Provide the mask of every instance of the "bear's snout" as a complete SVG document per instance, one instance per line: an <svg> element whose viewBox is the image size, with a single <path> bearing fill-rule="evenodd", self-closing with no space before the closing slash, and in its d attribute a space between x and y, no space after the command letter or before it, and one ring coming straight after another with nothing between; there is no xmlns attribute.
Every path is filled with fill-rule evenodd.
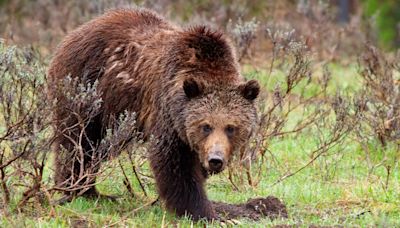
<svg viewBox="0 0 400 228"><path fill-rule="evenodd" d="M223 152L217 151L216 152L210 153L208 157L208 162L209 170L214 173L217 173L222 171L224 166L224 163Z"/></svg>
<svg viewBox="0 0 400 228"><path fill-rule="evenodd" d="M199 153L204 156L202 156L202 162L204 167L208 172L212 174L216 174L224 170L227 165L231 151L231 146L227 137L222 130L217 129L210 135L209 135L203 148L204 148L203 152Z"/></svg>
<svg viewBox="0 0 400 228"><path fill-rule="evenodd" d="M223 171L226 166L227 160L227 150L224 146L219 143L215 143L207 152L207 156L205 158L205 167L210 173L215 174L220 172Z"/></svg>

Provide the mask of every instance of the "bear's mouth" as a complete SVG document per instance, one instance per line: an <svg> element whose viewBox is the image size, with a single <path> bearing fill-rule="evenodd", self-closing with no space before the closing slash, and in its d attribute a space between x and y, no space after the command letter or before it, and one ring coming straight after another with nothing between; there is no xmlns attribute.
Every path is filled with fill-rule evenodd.
<svg viewBox="0 0 400 228"><path fill-rule="evenodd" d="M224 167L220 169L210 169L210 167L203 163L202 164L203 170L209 175L213 175L221 173L224 169Z"/></svg>
<svg viewBox="0 0 400 228"><path fill-rule="evenodd" d="M211 175L219 174L219 173L223 171L223 169L219 170L216 171L214 170L210 170L207 172Z"/></svg>

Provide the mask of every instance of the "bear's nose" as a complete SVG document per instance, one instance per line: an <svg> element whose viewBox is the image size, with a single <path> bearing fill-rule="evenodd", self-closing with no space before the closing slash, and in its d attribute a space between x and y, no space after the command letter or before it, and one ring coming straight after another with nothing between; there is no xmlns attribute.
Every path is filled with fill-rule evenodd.
<svg viewBox="0 0 400 228"><path fill-rule="evenodd" d="M209 166L212 171L221 171L223 164L223 159L221 157L217 156L210 156L208 160Z"/></svg>

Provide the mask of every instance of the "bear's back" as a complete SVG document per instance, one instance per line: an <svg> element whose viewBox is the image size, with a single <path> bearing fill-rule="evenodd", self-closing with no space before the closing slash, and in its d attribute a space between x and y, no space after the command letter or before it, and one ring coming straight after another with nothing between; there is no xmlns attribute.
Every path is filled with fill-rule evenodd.
<svg viewBox="0 0 400 228"><path fill-rule="evenodd" d="M122 45L126 48L129 43L142 46L160 31L170 30L175 31L176 27L172 25L162 18L151 11L143 9L120 9L113 10L84 24L69 34L58 47L48 70L48 74L50 82L56 82L69 75L72 77L83 77L92 82L102 76L106 65L121 52Z"/></svg>

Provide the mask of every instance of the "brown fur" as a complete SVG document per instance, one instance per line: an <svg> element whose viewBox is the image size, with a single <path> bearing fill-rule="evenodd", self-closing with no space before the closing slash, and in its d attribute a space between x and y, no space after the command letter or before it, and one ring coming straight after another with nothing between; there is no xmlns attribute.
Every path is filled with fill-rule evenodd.
<svg viewBox="0 0 400 228"><path fill-rule="evenodd" d="M103 95L102 113L85 128L90 141L95 144L100 141L109 118L116 116L125 110L137 112L138 126L145 136L154 135L155 141L150 149L150 161L155 177L159 193L169 210L175 212L179 215L189 214L195 219L203 218L214 219L216 215L206 195L203 187L207 174L207 155L211 149L221 151L227 162L234 152L244 145L249 138L257 118L253 100L257 97L259 89L257 82L251 81L246 83L239 72L239 67L231 44L221 32L213 31L206 27L200 26L183 29L171 24L151 11L137 9L135 10L118 10L112 11L83 25L66 37L56 52L48 72L51 99L58 99L58 107L55 112L58 133L64 128L73 126L76 121L64 110L63 98L57 91L57 84L68 75L86 79L88 83L99 79L98 89ZM71 154L62 156L58 151L56 155L56 183L62 186L71 174L66 161ZM73 146L66 137L60 136L57 143L70 151ZM207 122L212 128L211 134L204 134L200 128ZM65 133L71 137L75 137L73 132L77 130L75 126ZM91 164L90 155L84 159L86 164ZM94 187L86 191L91 194L95 192Z"/></svg>

